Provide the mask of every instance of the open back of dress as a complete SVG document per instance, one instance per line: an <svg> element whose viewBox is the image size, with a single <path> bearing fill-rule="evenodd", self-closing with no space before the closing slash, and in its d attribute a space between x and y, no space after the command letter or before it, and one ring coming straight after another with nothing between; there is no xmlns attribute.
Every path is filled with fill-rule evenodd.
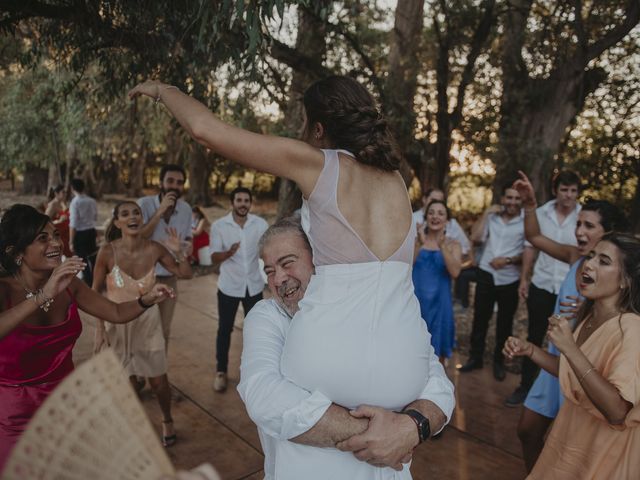
<svg viewBox="0 0 640 480"><path fill-rule="evenodd" d="M302 223L312 245L316 272L308 286L299 311L292 320L281 360L282 373L294 383L312 392L319 391L337 404L351 409L363 404L380 406L387 409L400 409L418 398L425 387L429 372L429 335L415 296L411 276L414 234L410 225L406 239L391 257L383 261L377 259L341 214L338 208L336 192L340 165L337 151L326 150L324 168L309 199L304 202L302 210ZM342 457L341 474L334 478L366 479L389 478L410 478L408 471L399 473L389 469L377 469L357 460L349 453L306 447L287 442L278 452L276 462L277 478L296 478L294 464L304 468L308 476L319 456L332 456L330 464L335 466L335 456ZM333 478L324 465L317 478Z"/></svg>

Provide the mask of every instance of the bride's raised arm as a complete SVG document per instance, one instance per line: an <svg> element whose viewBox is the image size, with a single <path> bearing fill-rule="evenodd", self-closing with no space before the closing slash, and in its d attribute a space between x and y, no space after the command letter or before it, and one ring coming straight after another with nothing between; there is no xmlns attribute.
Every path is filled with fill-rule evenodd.
<svg viewBox="0 0 640 480"><path fill-rule="evenodd" d="M180 91L177 87L150 80L140 84L129 91L129 97L146 96L164 104L170 112L194 140L220 155L244 166L290 179L296 182L305 196L310 194L323 166L323 155L321 151L302 141L281 137L258 134L230 125L220 120L202 103Z"/></svg>

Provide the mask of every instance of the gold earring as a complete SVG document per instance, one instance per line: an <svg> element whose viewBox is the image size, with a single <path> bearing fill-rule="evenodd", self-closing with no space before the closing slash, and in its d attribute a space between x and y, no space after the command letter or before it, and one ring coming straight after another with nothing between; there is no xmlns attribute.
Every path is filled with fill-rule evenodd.
<svg viewBox="0 0 640 480"><path fill-rule="evenodd" d="M17 266L21 266L22 264L22 257L21 259L20 257L16 259L16 264Z"/></svg>

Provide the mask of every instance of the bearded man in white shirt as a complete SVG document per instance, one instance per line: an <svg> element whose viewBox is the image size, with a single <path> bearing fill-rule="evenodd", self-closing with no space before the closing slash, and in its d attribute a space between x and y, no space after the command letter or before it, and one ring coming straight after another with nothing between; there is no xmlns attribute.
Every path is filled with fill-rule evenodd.
<svg viewBox="0 0 640 480"><path fill-rule="evenodd" d="M210 250L212 263L221 263L217 294L219 323L216 342L216 350L217 370L213 386L216 391L223 392L227 386L228 355L235 317L240 303L242 303L245 317L257 302L261 300L264 282L259 269L258 242L268 226L264 219L249 213L252 203L252 193L248 188L238 187L231 192L230 197L232 209L230 213L213 223L210 230Z"/></svg>
<svg viewBox="0 0 640 480"><path fill-rule="evenodd" d="M548 318L552 315L560 287L570 268L568 264L555 259L543 252L539 253L526 241L522 259L522 267L519 293L522 298L527 300L528 320L528 341L538 346L542 345L548 326ZM559 172L554 178L552 190L555 198L536 209L536 215L543 235L561 244L577 245L575 234L578 213L581 208L577 201L581 186L581 180L575 172L567 170ZM540 369L528 358L523 359L521 383L517 388L505 401L505 406L514 407L522 404ZM533 276L529 279L533 266Z"/></svg>
<svg viewBox="0 0 640 480"><path fill-rule="evenodd" d="M164 164L160 171L159 180L160 193L143 197L137 200L145 223L141 231L142 236L158 242L164 244L168 237L170 228L175 229L181 241L187 245L191 245L191 206L181 198L183 194L186 180L186 172L182 166L174 164ZM165 348L168 350L172 321L177 301L177 296L159 304L162 329L165 342ZM156 264L155 271L157 281L170 287L177 293L177 278L160 264ZM191 253L188 247L185 252L185 258Z"/></svg>
<svg viewBox="0 0 640 480"><path fill-rule="evenodd" d="M474 304L474 315L471 336L471 348L469 360L457 369L463 373L482 367L486 335L496 301L498 306L494 354L493 374L496 380L503 381L506 375L502 351L503 345L512 332L513 319L518 305L518 291L520 275L520 266L525 239L523 215L521 209L521 200L519 192L511 187L513 182L509 182L503 186L499 205L494 205L485 211L481 220L474 225L472 236L473 242L484 246L477 273L477 283Z"/></svg>
<svg viewBox="0 0 640 480"><path fill-rule="evenodd" d="M441 430L451 417L455 403L453 386L448 379L431 346L427 345L430 361L430 376L420 399L406 406L402 413L387 411L379 407L362 406L352 412L334 403L320 391L310 392L290 382L280 373L280 362L290 323L298 308L314 270L310 243L299 223L290 219L284 219L269 227L259 243L269 286L274 298L259 302L246 318L243 331L243 349L241 367L241 380L238 389L250 416L257 426L265 457L265 480L284 477L314 479L337 478L377 478L376 471L381 473L386 466L400 471L398 478L411 478L408 465L413 448ZM283 465L277 461L278 450L294 443L301 447L300 472L290 465ZM323 471L310 471L304 468L304 458L323 456Z"/></svg>

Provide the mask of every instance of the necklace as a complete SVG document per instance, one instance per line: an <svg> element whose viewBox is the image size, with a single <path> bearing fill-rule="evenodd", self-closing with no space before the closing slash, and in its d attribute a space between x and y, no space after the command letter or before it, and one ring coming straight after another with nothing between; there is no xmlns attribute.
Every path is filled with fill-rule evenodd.
<svg viewBox="0 0 640 480"><path fill-rule="evenodd" d="M605 321L613 317L614 315L619 313L616 309L605 315L603 317L604 320L597 322L598 327L601 324ZM585 325L585 329L586 329L590 330L593 326L593 316L594 315L590 316L588 321L586 321Z"/></svg>

